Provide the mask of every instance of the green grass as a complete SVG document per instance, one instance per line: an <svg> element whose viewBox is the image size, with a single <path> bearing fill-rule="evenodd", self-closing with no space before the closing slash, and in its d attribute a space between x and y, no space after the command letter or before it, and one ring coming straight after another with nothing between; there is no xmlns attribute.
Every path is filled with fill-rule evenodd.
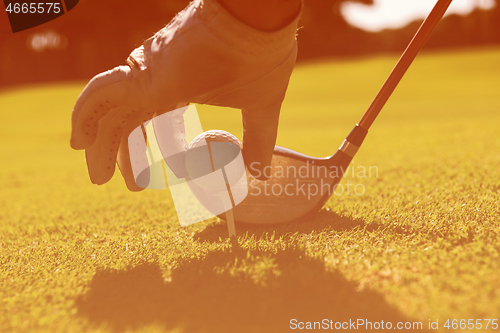
<svg viewBox="0 0 500 333"><path fill-rule="evenodd" d="M70 111L84 83L62 84L0 92L0 162L0 332L288 332L292 317L300 321L366 319L373 321L409 322L439 320L441 329L447 319L500 319L500 137L497 132L500 121L500 48L496 48L424 54L418 57L374 125L353 164L358 167L377 167L379 173L365 178L350 174L345 181L364 186L365 195L334 195L317 217L296 223L264 227L237 224L237 242L228 241L226 224L216 219L183 228L179 228L169 191L128 192L118 174L105 186L93 186L88 179L83 153L69 149ZM332 155L369 104L398 58L386 56L369 59L304 65L296 68L282 111L278 144L314 156ZM200 114L205 129L215 128L227 130L242 138L238 111L199 106Z"/></svg>

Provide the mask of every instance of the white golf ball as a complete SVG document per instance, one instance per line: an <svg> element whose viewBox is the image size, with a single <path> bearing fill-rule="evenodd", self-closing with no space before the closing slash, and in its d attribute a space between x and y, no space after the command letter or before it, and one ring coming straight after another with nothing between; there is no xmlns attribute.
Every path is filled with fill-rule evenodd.
<svg viewBox="0 0 500 333"><path fill-rule="evenodd" d="M214 193L227 190L226 185L230 186L238 183L245 174L245 168L241 152L241 143L235 136L227 132L219 130L213 130L202 133L193 139L188 148L186 156L186 169L190 179L199 186L206 190Z"/></svg>
<svg viewBox="0 0 500 333"><path fill-rule="evenodd" d="M193 139L189 146L189 149L202 146L202 145L206 145L206 141L213 142L232 142L241 147L241 143L235 136L228 132L220 130L210 130L200 134Z"/></svg>

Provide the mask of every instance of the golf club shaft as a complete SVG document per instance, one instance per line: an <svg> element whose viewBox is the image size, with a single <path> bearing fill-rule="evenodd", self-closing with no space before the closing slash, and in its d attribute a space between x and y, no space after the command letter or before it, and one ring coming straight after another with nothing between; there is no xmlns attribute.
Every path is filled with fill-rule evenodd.
<svg viewBox="0 0 500 333"><path fill-rule="evenodd" d="M368 130L393 92L422 47L437 24L444 15L452 0L438 0L436 4L428 16L424 21L401 57L391 73L365 113L358 125L366 130Z"/></svg>

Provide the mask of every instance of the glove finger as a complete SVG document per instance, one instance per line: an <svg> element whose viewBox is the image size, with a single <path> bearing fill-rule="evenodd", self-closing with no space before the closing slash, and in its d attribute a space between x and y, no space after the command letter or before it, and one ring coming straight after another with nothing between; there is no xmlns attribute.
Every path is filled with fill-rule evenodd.
<svg viewBox="0 0 500 333"><path fill-rule="evenodd" d="M145 135L143 126L153 113L152 124L154 129L156 141L163 157L168 159L169 156L185 151L187 144L185 138L185 133L183 115L187 108L185 104L175 107L159 109L154 112L147 113L145 117L139 116L144 113L138 112L136 116L130 118L127 122L127 126L123 133L117 158L117 162L127 187L131 191L141 191L149 185L150 175L147 146L145 144ZM185 164L182 164L182 170L169 166L174 172L181 173L185 168Z"/></svg>
<svg viewBox="0 0 500 333"><path fill-rule="evenodd" d="M142 121L137 118L128 125L121 139L119 152L117 160L119 167L128 189L132 191L139 191L148 187L150 180L150 169L148 157L148 149L145 137L146 137L145 129Z"/></svg>
<svg viewBox="0 0 500 333"><path fill-rule="evenodd" d="M86 149L86 157L87 165L91 181L95 184L101 185L109 181L112 177L115 171L116 160L122 134L126 121L124 117L124 111L125 107L117 107L108 112L99 122L99 130L93 144Z"/></svg>
<svg viewBox="0 0 500 333"><path fill-rule="evenodd" d="M186 152L188 145L186 141L186 131L184 121L184 114L188 107L186 106L160 115L153 118L152 122L155 134L156 141L161 152L162 156L170 170L179 178L183 178L187 176L184 151Z"/></svg>
<svg viewBox="0 0 500 333"><path fill-rule="evenodd" d="M84 149L90 147L94 142L98 132L99 120L105 116L110 110L122 104L127 96L127 88L126 81L131 69L127 66L120 66L108 71L100 74L94 77L87 85L79 97L75 105L72 116L72 132L70 144L73 149ZM134 110L129 109L130 112Z"/></svg>
<svg viewBox="0 0 500 333"><path fill-rule="evenodd" d="M250 173L256 178L260 180L266 180L264 169L271 164L272 157L277 136L279 116L281 105L281 100L263 109L253 110L242 110L243 122L243 157Z"/></svg>

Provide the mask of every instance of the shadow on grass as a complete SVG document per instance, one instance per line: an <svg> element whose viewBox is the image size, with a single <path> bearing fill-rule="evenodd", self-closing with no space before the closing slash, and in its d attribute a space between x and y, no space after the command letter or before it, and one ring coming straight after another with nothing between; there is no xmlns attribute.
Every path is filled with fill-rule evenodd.
<svg viewBox="0 0 500 333"><path fill-rule="evenodd" d="M301 233L308 234L314 231L319 232L330 230L341 232L352 230L357 228L371 232L377 230L382 229L382 225L377 223L366 224L362 219L353 219L339 215L327 209L324 209L311 216L303 218L297 221L281 224L267 225L236 223L236 228L238 235L242 235L248 233L249 236L254 236L258 239L274 233L275 237L280 237L286 235L291 235L295 233ZM228 237L227 225L225 223L212 224L194 236L194 240L201 242L207 241L212 243Z"/></svg>
<svg viewBox="0 0 500 333"><path fill-rule="evenodd" d="M380 293L368 290L357 291L357 283L347 280L340 272L327 270L322 260L309 258L303 251L288 249L276 253L243 250L233 243L232 251L209 253L206 257L182 263L165 279L158 264L146 263L122 271L112 270L100 270L93 278L88 293L79 297L76 302L79 315L86 318L94 325L107 324L117 332L139 328L154 324L167 330L178 329L182 332L281 332L290 331L290 320L294 318L301 322L330 320L334 323L360 319L376 322L413 322L388 303ZM363 326L360 331L367 331Z"/></svg>

